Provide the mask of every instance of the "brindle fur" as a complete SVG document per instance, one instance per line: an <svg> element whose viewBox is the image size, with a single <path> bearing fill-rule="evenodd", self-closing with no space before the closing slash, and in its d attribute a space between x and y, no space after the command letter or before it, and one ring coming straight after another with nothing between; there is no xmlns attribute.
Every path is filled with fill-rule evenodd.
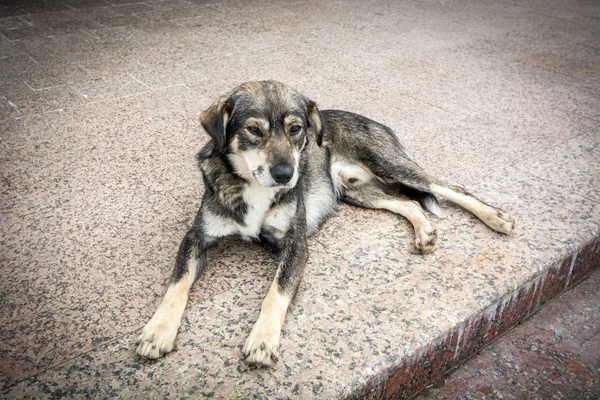
<svg viewBox="0 0 600 400"><path fill-rule="evenodd" d="M385 209L404 215L415 226L415 245L423 254L434 249L438 234L422 209L437 211L437 197L444 197L468 209L496 231L507 234L514 228L514 218L505 212L485 204L456 186L445 185L418 166L391 129L367 118L348 112L333 110L318 111L316 104L291 88L275 81L247 82L219 99L201 114L201 123L211 139L197 156L205 184L204 200L192 226L181 243L168 291L152 318L144 328L138 340L137 353L144 357L157 358L172 350L190 287L206 267L208 250L224 236L235 235L255 241L281 254L275 280L263 303L260 315L243 349L244 357L249 363L260 366L270 366L279 358L279 336L287 308L299 285L308 255L306 238L317 230L320 224L334 214L337 199L361 207Z"/></svg>

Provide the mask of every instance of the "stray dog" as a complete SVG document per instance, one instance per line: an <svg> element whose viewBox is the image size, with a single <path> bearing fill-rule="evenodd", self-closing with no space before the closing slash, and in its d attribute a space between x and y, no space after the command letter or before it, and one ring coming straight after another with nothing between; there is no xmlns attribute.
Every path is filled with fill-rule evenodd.
<svg viewBox="0 0 600 400"><path fill-rule="evenodd" d="M202 127L212 138L197 155L205 186L202 204L193 224L180 245L170 283L162 301L137 340L137 353L142 357L157 358L172 350L191 286L198 278L207 265L207 251L225 236L234 235L260 243L282 255L275 278L262 304L260 314L243 348L243 355L248 363L258 366L270 366L278 360L280 335L288 307L296 292L308 257L307 238L329 217L335 214L338 200L360 207L388 210L406 217L414 227L416 248L423 253L430 253L436 245L437 232L423 210L438 212L437 197L444 198L467 209L495 231L508 235L513 230L515 220L510 214L482 202L458 187L446 185L430 175L417 165L390 128L359 115L337 110L319 110L315 103L286 85L273 81L246 82L217 101L201 114Z"/></svg>

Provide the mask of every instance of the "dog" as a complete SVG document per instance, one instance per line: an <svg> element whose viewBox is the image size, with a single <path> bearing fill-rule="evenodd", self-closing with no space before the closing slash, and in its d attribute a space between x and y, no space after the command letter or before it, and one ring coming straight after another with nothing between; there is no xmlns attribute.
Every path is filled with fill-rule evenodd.
<svg viewBox="0 0 600 400"><path fill-rule="evenodd" d="M274 81L246 82L216 101L201 114L201 124L211 138L197 156L205 188L200 210L180 246L169 285L162 301L138 338L136 352L143 357L155 359L173 350L177 333L191 287L207 266L207 251L226 236L235 235L259 243L281 255L275 278L262 304L260 313L242 349L245 361L254 366L272 366L279 358L280 336L288 307L298 288L308 256L307 239L329 217L335 214L338 201L361 207L387 210L405 216L414 226L416 248L422 253L430 253L436 245L437 232L424 211L439 213L437 198L443 198L468 210L497 232L510 235L516 221L510 214L484 203L457 186L448 185L428 174L413 159L390 128L360 115L338 110L319 110L316 103L284 84Z"/></svg>

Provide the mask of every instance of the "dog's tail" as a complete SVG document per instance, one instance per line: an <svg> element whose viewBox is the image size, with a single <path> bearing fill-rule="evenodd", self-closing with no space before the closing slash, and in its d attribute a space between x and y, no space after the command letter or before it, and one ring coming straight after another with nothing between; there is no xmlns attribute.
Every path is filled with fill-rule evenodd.
<svg viewBox="0 0 600 400"><path fill-rule="evenodd" d="M419 202L422 208L428 211L437 216L441 216L441 211L438 204L437 198L432 193L413 188L409 186L402 184L394 185L395 189L401 194L407 197L412 200Z"/></svg>
<svg viewBox="0 0 600 400"><path fill-rule="evenodd" d="M434 195L430 193L426 193L422 192L424 195L416 199L424 209L439 217L441 216L441 211L439 207L437 199Z"/></svg>

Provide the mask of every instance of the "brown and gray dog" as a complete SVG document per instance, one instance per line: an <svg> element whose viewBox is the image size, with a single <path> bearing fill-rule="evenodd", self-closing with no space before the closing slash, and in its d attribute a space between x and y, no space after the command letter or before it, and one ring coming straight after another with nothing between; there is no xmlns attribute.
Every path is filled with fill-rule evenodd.
<svg viewBox="0 0 600 400"><path fill-rule="evenodd" d="M246 82L219 99L201 115L201 123L211 139L197 156L203 174L205 191L201 207L191 228L182 241L168 289L159 307L143 329L137 343L137 354L149 358L157 358L173 349L177 333L191 287L207 266L207 251L225 236L236 235L258 242L280 253L281 257L274 281L263 302L260 314L243 348L243 353L247 362L258 366L270 366L279 358L280 335L288 307L296 292L308 257L307 238L329 217L335 214L337 200L362 207L388 210L406 217L414 226L416 248L423 253L431 252L436 244L437 232L423 210L437 212L437 198L444 198L467 209L495 231L509 235L513 229L515 219L504 211L485 204L456 186L448 186L427 173L415 163L391 129L367 118L348 112L333 110L319 110L315 103L291 88L275 81Z"/></svg>

